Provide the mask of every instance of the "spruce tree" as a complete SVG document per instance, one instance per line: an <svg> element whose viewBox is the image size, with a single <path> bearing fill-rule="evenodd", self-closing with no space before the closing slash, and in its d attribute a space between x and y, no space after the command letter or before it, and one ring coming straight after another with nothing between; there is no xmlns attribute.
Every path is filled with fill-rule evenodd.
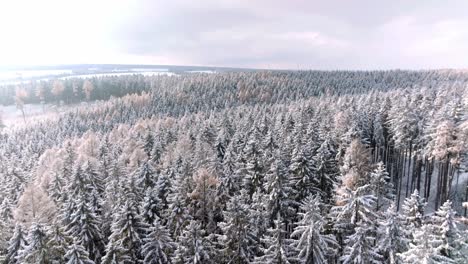
<svg viewBox="0 0 468 264"><path fill-rule="evenodd" d="M17 224L15 227L13 235L9 241L9 245L7 251L4 261L5 264L20 264L19 260L18 259L19 256L21 251L23 251L27 244L26 239L26 234L25 234L21 225Z"/></svg>
<svg viewBox="0 0 468 264"><path fill-rule="evenodd" d="M72 212L70 217L70 221L66 228L69 235L75 238L78 243L85 248L89 255L89 258L93 260L97 260L101 258L102 251L104 247L102 243L103 240L100 228L100 219L83 196L81 196L76 198L76 209Z"/></svg>
<svg viewBox="0 0 468 264"><path fill-rule="evenodd" d="M91 260L88 256L88 253L83 246L79 242L75 240L71 246L69 248L65 256L66 262L67 260L66 264L94 264L95 262Z"/></svg>
<svg viewBox="0 0 468 264"><path fill-rule="evenodd" d="M37 223L33 223L28 234L27 239L27 244L24 249L19 252L18 261L19 263L30 264L47 264L51 262L50 254L50 250L47 245L48 245L49 237L48 237L42 224Z"/></svg>
<svg viewBox="0 0 468 264"><path fill-rule="evenodd" d="M202 225L195 220L192 220L184 229L181 234L177 241L178 246L176 250L173 255L172 262L174 264L183 264L187 263L200 264L207 264L212 263L213 253L211 246L205 236L205 230L200 226Z"/></svg>
<svg viewBox="0 0 468 264"><path fill-rule="evenodd" d="M268 230L265 236L261 239L263 247L261 251L261 255L255 258L253 262L257 264L263 263L282 264L287 264L291 263L292 258L291 253L293 250L291 240L286 237L284 227L283 221L279 213L277 218L274 222L274 227L269 229Z"/></svg>
<svg viewBox="0 0 468 264"><path fill-rule="evenodd" d="M409 245L409 249L401 254L398 254L401 259L401 262L405 264L408 263L455 263L455 262L442 254L439 249L443 242L442 238L435 233L435 229L433 225L429 224L424 224L419 228L415 230L413 241Z"/></svg>
<svg viewBox="0 0 468 264"><path fill-rule="evenodd" d="M149 228L148 233L144 240L144 244L142 248L142 255L144 256L143 263L146 264L165 264L170 263L170 256L173 251L176 247L176 243L174 243L167 228L161 224L159 220L155 219L152 226Z"/></svg>
<svg viewBox="0 0 468 264"><path fill-rule="evenodd" d="M384 258L388 260L390 264L394 264L398 263L397 253L406 251L409 241L407 237L408 235L402 224L400 216L396 210L395 202L391 204L391 205L383 215L382 219L379 223L378 238L379 240L377 245Z"/></svg>
<svg viewBox="0 0 468 264"><path fill-rule="evenodd" d="M334 247L337 247L337 243L334 236L330 234L325 234L325 225L326 223L324 218L321 214L321 207L324 206L318 196L310 196L305 198L301 205L299 214L300 220L297 222L291 237L296 239L293 242L294 249L299 252L298 259L300 263L327 263L327 255L332 253Z"/></svg>
<svg viewBox="0 0 468 264"><path fill-rule="evenodd" d="M355 264L378 263L382 263L382 257L375 246L375 238L373 229L361 221L355 228L354 233L348 237L345 241L346 246L345 246L343 255L340 257L340 261L344 264L354 263Z"/></svg>
<svg viewBox="0 0 468 264"><path fill-rule="evenodd" d="M227 204L227 208L223 213L224 221L218 224L222 233L218 238L221 248L222 257L226 263L234 263L238 264L243 263L249 263L255 257L256 251L257 238L252 230L253 225L250 225L249 213L249 209L248 205L242 203L242 197L240 195L231 198L231 199Z"/></svg>
<svg viewBox="0 0 468 264"><path fill-rule="evenodd" d="M127 200L116 214L111 228L112 232L109 238L106 255L104 256L103 260L109 261L114 258L125 259L133 263L140 263L144 260L141 251L143 244L143 238L145 237L147 226L140 217L136 204L130 200ZM111 254L117 254L114 256Z"/></svg>

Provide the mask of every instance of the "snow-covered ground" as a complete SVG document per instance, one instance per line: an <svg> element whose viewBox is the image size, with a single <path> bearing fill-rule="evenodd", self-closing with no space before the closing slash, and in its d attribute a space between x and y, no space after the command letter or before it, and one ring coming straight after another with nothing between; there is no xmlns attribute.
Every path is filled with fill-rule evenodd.
<svg viewBox="0 0 468 264"><path fill-rule="evenodd" d="M24 71L6 71L0 72L0 80L4 80L21 79L36 78L44 76L55 76L67 74L72 74L72 70L28 70Z"/></svg>
<svg viewBox="0 0 468 264"><path fill-rule="evenodd" d="M25 123L28 124L48 118L53 118L59 113L72 108L77 105L63 106L58 107L51 104L40 105L42 104L25 104L24 107L24 118L21 110L14 105L6 106L0 106L0 114L1 114L4 126L8 128L12 128L24 125Z"/></svg>

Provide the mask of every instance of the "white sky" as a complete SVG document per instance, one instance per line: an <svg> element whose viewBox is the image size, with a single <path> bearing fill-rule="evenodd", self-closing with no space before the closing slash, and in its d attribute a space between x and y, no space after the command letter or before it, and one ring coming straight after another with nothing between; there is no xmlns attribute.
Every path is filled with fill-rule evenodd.
<svg viewBox="0 0 468 264"><path fill-rule="evenodd" d="M153 64L206 65L243 67L305 69L378 69L401 68L410 69L433 68L467 68L468 61L468 1L460 0L381 1L367 0L346 1L330 0L325 1L311 0L109 0L0 0L0 65L38 65L94 63Z"/></svg>

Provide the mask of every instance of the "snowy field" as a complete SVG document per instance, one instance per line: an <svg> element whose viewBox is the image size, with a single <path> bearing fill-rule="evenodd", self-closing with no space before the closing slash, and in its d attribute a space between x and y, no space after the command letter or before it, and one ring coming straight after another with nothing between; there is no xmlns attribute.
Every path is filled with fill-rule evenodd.
<svg viewBox="0 0 468 264"><path fill-rule="evenodd" d="M3 121L3 125L7 128L12 128L29 124L46 119L54 118L57 114L73 108L78 105L69 105L57 107L56 105L48 104L43 105L39 104L25 104L24 107L24 118L21 110L14 105L4 106L0 106L0 114Z"/></svg>

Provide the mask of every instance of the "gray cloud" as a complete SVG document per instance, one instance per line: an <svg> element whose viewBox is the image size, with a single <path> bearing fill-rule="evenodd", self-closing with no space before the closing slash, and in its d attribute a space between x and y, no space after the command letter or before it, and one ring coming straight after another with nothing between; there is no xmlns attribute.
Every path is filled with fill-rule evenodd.
<svg viewBox="0 0 468 264"><path fill-rule="evenodd" d="M468 7L468 1L372 1L306 1L300 0L218 1L214 0L198 1L149 1L138 1L128 9L114 28L111 38L121 53L138 56L163 57L178 63L206 65L272 68L345 69L430 68L465 67L468 60L468 18L465 14Z"/></svg>

